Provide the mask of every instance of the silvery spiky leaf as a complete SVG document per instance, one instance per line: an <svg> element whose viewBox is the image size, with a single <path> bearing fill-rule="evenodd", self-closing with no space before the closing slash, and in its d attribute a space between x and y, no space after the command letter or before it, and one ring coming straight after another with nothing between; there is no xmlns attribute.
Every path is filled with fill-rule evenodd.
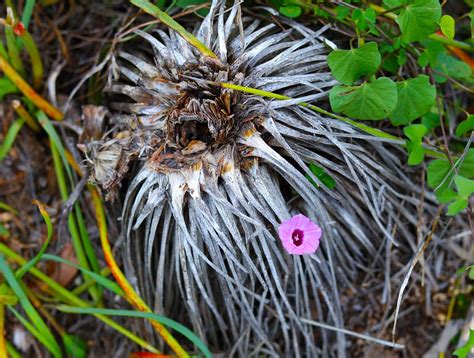
<svg viewBox="0 0 474 358"><path fill-rule="evenodd" d="M346 339L343 334L315 328L300 319L321 321L338 328L345 327L339 295L340 289L353 288L357 274L366 270L370 257L378 258L387 244L416 247L416 240L405 223L416 225L415 214L420 190L401 170L402 149L360 132L348 125L296 105L302 102L323 103L335 82L328 70L326 60L328 50L323 35L327 28L313 29L280 18L285 29L257 18L242 17L238 2L226 9L224 2L213 1L209 14L194 31L195 35L218 55L219 60L204 58L175 32L159 28L148 32L136 31L141 40L117 53L118 76L108 89L112 119L106 136L89 144L88 156L93 165L93 179L107 190L117 190L124 175L129 175L123 212L124 258L128 277L154 310L190 326L209 346L213 352L244 357L265 355L290 356L345 355ZM304 213L324 229L320 249L313 255L287 255L277 236L278 224L298 213ZM283 94L294 99L278 101L219 87L215 82L227 82ZM336 187L331 191L307 169L310 161L321 167L336 180ZM384 271L383 259L372 264ZM432 210L428 203L424 210Z"/></svg>

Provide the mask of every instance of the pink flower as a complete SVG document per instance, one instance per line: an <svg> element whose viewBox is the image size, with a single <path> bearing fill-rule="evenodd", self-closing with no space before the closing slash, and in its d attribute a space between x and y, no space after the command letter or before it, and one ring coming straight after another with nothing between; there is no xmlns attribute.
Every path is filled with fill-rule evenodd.
<svg viewBox="0 0 474 358"><path fill-rule="evenodd" d="M285 249L286 249L289 254L300 255L313 253L318 249L322 232L321 228L307 217L301 214L298 214L288 220L282 222L279 227L279 236Z"/></svg>

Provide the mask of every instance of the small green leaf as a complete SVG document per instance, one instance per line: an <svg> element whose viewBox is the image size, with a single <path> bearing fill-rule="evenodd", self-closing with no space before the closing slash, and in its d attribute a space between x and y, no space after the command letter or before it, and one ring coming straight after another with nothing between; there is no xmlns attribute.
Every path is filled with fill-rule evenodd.
<svg viewBox="0 0 474 358"><path fill-rule="evenodd" d="M432 64L435 71L443 73L450 77L458 79L464 79L470 77L472 73L470 66L464 62L444 53L439 53L437 59L434 65ZM437 83L443 83L447 81L446 77L435 74L435 78Z"/></svg>
<svg viewBox="0 0 474 358"><path fill-rule="evenodd" d="M470 328L470 333L469 338L465 345L459 348L455 351L452 354L460 358L467 358L469 355L471 350L474 346L474 330Z"/></svg>
<svg viewBox="0 0 474 358"><path fill-rule="evenodd" d="M290 18L295 18L301 15L302 11L302 10L300 7L291 5L292 6L283 6L279 8L279 10L281 14Z"/></svg>
<svg viewBox="0 0 474 358"><path fill-rule="evenodd" d="M200 5L201 4L206 3L206 0L178 0L175 2L175 6L179 7L184 9L190 6ZM161 8L162 7L155 3L155 5L156 5Z"/></svg>
<svg viewBox="0 0 474 358"><path fill-rule="evenodd" d="M457 175L454 180L457 189L460 197L465 199L469 198L470 195L474 193L474 181L459 175Z"/></svg>
<svg viewBox="0 0 474 358"><path fill-rule="evenodd" d="M390 53L389 55L384 58L382 65L382 69L389 72L395 75L400 67L398 63L398 56L394 53Z"/></svg>
<svg viewBox="0 0 474 358"><path fill-rule="evenodd" d="M421 143L423 137L427 132L427 128L422 124L414 124L404 128L404 133L412 142L417 143Z"/></svg>
<svg viewBox="0 0 474 358"><path fill-rule="evenodd" d="M320 7L315 7L313 12L315 17L319 17L321 18L328 19L332 17L332 15L330 14L325 10Z"/></svg>
<svg viewBox="0 0 474 358"><path fill-rule="evenodd" d="M337 5L339 6L335 7L336 19L340 20L344 20L349 14L351 9L345 6Z"/></svg>
<svg viewBox="0 0 474 358"><path fill-rule="evenodd" d="M185 9L191 6L194 6L204 4L208 1L206 0L177 0L175 4L174 3L175 6L180 8ZM166 2L165 0L158 0L160 1L154 3L157 7L163 10L167 8L165 6ZM209 10L208 8L204 8L197 10L197 12L200 16L205 16L208 14Z"/></svg>
<svg viewBox="0 0 474 358"><path fill-rule="evenodd" d="M397 62L399 66L403 66L406 63L407 59L406 50L403 48L401 48L397 57Z"/></svg>
<svg viewBox="0 0 474 358"><path fill-rule="evenodd" d="M331 72L338 81L344 84L352 84L363 76L368 76L374 74L377 70L381 62L381 57L378 49L378 45L374 42L370 42L356 49L346 50L335 50L330 53L328 57L328 64Z"/></svg>
<svg viewBox="0 0 474 358"><path fill-rule="evenodd" d="M364 12L364 18L368 24L375 24L376 20L376 13L374 9L370 7L368 7Z"/></svg>
<svg viewBox="0 0 474 358"><path fill-rule="evenodd" d="M454 39L455 31L455 20L449 15L443 15L441 18L440 23L440 27L443 34L449 39Z"/></svg>
<svg viewBox="0 0 474 358"><path fill-rule="evenodd" d="M465 156L461 166L459 167L458 174L468 178L474 178L474 148L470 148L472 149L469 149Z"/></svg>
<svg viewBox="0 0 474 358"><path fill-rule="evenodd" d="M474 280L474 266L470 268L468 277L472 280Z"/></svg>
<svg viewBox="0 0 474 358"><path fill-rule="evenodd" d="M455 274L457 275L455 276L459 276L465 273L466 271L471 270L474 268L474 265L468 265L470 266L463 267L457 270Z"/></svg>
<svg viewBox="0 0 474 358"><path fill-rule="evenodd" d="M0 80L0 100L3 100L6 95L9 94L15 93L19 93L19 91L17 87L6 77L1 77Z"/></svg>
<svg viewBox="0 0 474 358"><path fill-rule="evenodd" d="M407 144L407 150L409 154L408 163L410 165L418 165L423 161L424 157L425 151L422 144L422 137L427 133L427 128L422 124L414 124L404 128L404 133L409 139L406 144Z"/></svg>
<svg viewBox="0 0 474 358"><path fill-rule="evenodd" d="M452 189L448 187L445 188L436 192L436 196L437 200L442 204L445 204L450 202L454 200L458 197L458 194Z"/></svg>
<svg viewBox="0 0 474 358"><path fill-rule="evenodd" d="M328 174L325 172L324 168L321 167L314 164L315 163L310 163L308 167L313 174L329 189L332 190L335 188L336 184L335 180ZM316 183L314 181L309 175L306 175L306 178L317 188L320 186Z"/></svg>
<svg viewBox="0 0 474 358"><path fill-rule="evenodd" d="M442 54L447 54L447 51L443 44L439 42L430 39L426 39L421 41L422 45L426 48L425 49L424 53L428 55L429 60L429 64L434 67L437 64L439 55Z"/></svg>
<svg viewBox="0 0 474 358"><path fill-rule="evenodd" d="M450 173L450 177L446 178L451 169L451 165L447 159L437 159L428 164L427 177L428 186L433 189L437 187L444 181L445 184L450 182L453 174L453 172ZM458 168L458 174L464 177L469 178L474 178L474 148L468 150L461 165Z"/></svg>
<svg viewBox="0 0 474 358"><path fill-rule="evenodd" d="M331 89L330 94L330 102L332 109L336 112L341 112L348 116L358 119L379 120L387 117L394 110L397 100L397 92L395 83L390 78L382 77L371 83L365 83L360 86L336 86Z"/></svg>
<svg viewBox="0 0 474 358"><path fill-rule="evenodd" d="M429 132L430 132L434 129L440 126L440 119L438 113L429 112L422 116L421 123L427 127L428 131Z"/></svg>
<svg viewBox="0 0 474 358"><path fill-rule="evenodd" d="M408 165L413 166L418 165L423 161L425 153L425 151L421 143L418 143L411 148L409 152Z"/></svg>
<svg viewBox="0 0 474 358"><path fill-rule="evenodd" d="M426 67L429 63L430 57L428 51L424 51L418 58L418 63L422 68Z"/></svg>
<svg viewBox="0 0 474 358"><path fill-rule="evenodd" d="M64 346L68 357L75 358L85 358L87 355L87 345L85 341L79 337L74 335L64 334L62 337Z"/></svg>
<svg viewBox="0 0 474 358"><path fill-rule="evenodd" d="M402 45L402 41L400 37L396 37L394 40L393 44L393 48L396 50L400 49Z"/></svg>
<svg viewBox="0 0 474 358"><path fill-rule="evenodd" d="M467 119L458 124L455 133L458 136L462 136L468 132L474 130L474 115L470 114Z"/></svg>
<svg viewBox="0 0 474 358"><path fill-rule="evenodd" d="M433 189L437 187L441 184L448 174L451 168L451 165L448 160L441 159L437 159L429 163L427 171L427 178L428 186Z"/></svg>
<svg viewBox="0 0 474 358"><path fill-rule="evenodd" d="M468 204L468 200L466 199L457 199L451 203L448 207L447 215L452 216L453 216L457 214L467 208Z"/></svg>
<svg viewBox="0 0 474 358"><path fill-rule="evenodd" d="M357 8L353 10L351 18L352 20L355 24L358 29L362 31L365 31L368 27L366 20L364 16L364 12L359 8Z"/></svg>
<svg viewBox="0 0 474 358"><path fill-rule="evenodd" d="M426 113L431 107L434 104L436 96L436 87L430 84L429 77L425 75L420 75L414 78L403 81L397 83L397 105L389 117L393 125L400 125L407 124Z"/></svg>
<svg viewBox="0 0 474 358"><path fill-rule="evenodd" d="M406 0L383 0L383 3L385 7L389 10L400 6L406 3Z"/></svg>
<svg viewBox="0 0 474 358"><path fill-rule="evenodd" d="M419 41L425 38L436 30L441 16L441 7L438 0L415 0L414 2L405 7L395 21L399 24L402 35L401 37L404 42L410 42Z"/></svg>

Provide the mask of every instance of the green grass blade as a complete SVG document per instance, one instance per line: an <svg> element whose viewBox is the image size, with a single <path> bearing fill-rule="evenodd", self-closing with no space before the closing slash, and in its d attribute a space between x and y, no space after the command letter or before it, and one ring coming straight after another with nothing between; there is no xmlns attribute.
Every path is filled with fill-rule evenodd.
<svg viewBox="0 0 474 358"><path fill-rule="evenodd" d="M0 101L3 100L6 95L11 94L18 93L20 92L16 86L12 82L8 77L4 76L0 77Z"/></svg>
<svg viewBox="0 0 474 358"><path fill-rule="evenodd" d="M75 212L80 234L82 239L82 241L86 255L91 266L93 271L97 274L100 274L100 265L96 253L89 236L83 215L80 207L77 202L75 205Z"/></svg>
<svg viewBox="0 0 474 358"><path fill-rule="evenodd" d="M0 161L2 161L8 153L11 148L12 147L18 133L24 124L25 123L24 119L20 118L20 119L15 120L10 127L5 137L3 142L0 146Z"/></svg>
<svg viewBox="0 0 474 358"><path fill-rule="evenodd" d="M33 10L35 6L36 0L26 0L26 1L22 15L21 20L25 28L28 28Z"/></svg>
<svg viewBox="0 0 474 358"><path fill-rule="evenodd" d="M55 146L59 152L62 161L64 166L69 173L70 179L72 183L72 177L70 173L69 165L66 158L66 152L64 147L54 127L49 119L43 111L37 111L36 116L40 124L48 135L51 141Z"/></svg>
<svg viewBox="0 0 474 358"><path fill-rule="evenodd" d="M34 40L29 32L25 29L21 36L24 46L30 58L33 78L33 87L36 89L41 88L44 71L43 63L42 62L40 53L38 49Z"/></svg>
<svg viewBox="0 0 474 358"><path fill-rule="evenodd" d="M18 298L21 305L29 318L30 318L34 325L44 337L44 338L48 343L48 348L54 356L61 357L61 350L50 330L29 300L21 286L20 282L17 280L13 272L7 264L3 253L0 257L0 271L3 275L6 281L15 294Z"/></svg>
<svg viewBox="0 0 474 358"><path fill-rule="evenodd" d="M8 308L25 327L31 334L35 337L52 353L54 357L62 357L62 354L60 350L59 351L55 351L54 347L51 346L51 342L44 336L40 330L39 330L31 323L16 310L12 307L9 306Z"/></svg>
<svg viewBox="0 0 474 358"><path fill-rule="evenodd" d="M8 353L10 358L22 358L21 354L19 353L11 343L7 342L6 344L7 352Z"/></svg>
<svg viewBox="0 0 474 358"><path fill-rule="evenodd" d="M4 210L9 212L15 215L18 215L19 213L16 209L9 205L5 203L0 201L0 210Z"/></svg>
<svg viewBox="0 0 474 358"><path fill-rule="evenodd" d="M42 255L42 260L52 261L65 264L75 268L79 270L83 273L89 276L104 287L116 294L123 297L124 293L123 290L114 282L92 271L87 270L76 264L70 261L55 255L47 254Z"/></svg>
<svg viewBox="0 0 474 358"><path fill-rule="evenodd" d="M36 200L35 203L38 207L47 227L47 238L40 249L37 255L26 264L19 269L16 274L16 279L21 279L26 272L32 267L36 266L42 256L46 251L52 239L53 235L53 228L51 220L43 204Z"/></svg>
<svg viewBox="0 0 474 358"><path fill-rule="evenodd" d="M0 301L0 357L8 357L5 334L5 308L4 304Z"/></svg>
<svg viewBox="0 0 474 358"><path fill-rule="evenodd" d="M13 32L13 29L9 26L4 26L4 30L6 38L8 53L11 65L25 80L26 74L23 63L21 59L17 44L16 38Z"/></svg>
<svg viewBox="0 0 474 358"><path fill-rule="evenodd" d="M61 144L62 152L56 145L56 141L53 140L53 137L50 137L52 157L58 183L60 193L63 200L66 201L69 195L63 168L63 164L70 170L65 154L64 148L58 137L57 143ZM73 246L80 266L88 270L91 269L85 253L79 230L75 219L73 213L68 214L68 226L71 236ZM89 291L94 300L98 301L100 300L101 294L96 286L90 286ZM45 128L51 125L50 130L51 130L52 124L47 120ZM57 135L55 131L50 132L53 133Z"/></svg>
<svg viewBox="0 0 474 358"><path fill-rule="evenodd" d="M0 38L0 55L4 57L7 60L5 61L9 61L9 57L6 49L2 40Z"/></svg>
<svg viewBox="0 0 474 358"><path fill-rule="evenodd" d="M130 2L144 11L149 14L156 17L160 20L166 25L170 28L174 30L189 43L200 51L203 55L211 57L217 59L216 54L212 50L208 48L200 41L196 37L190 33L181 25L166 13L151 3L147 0L131 0Z"/></svg>
<svg viewBox="0 0 474 358"><path fill-rule="evenodd" d="M58 283L36 268L32 267L30 273L45 284L65 302L81 307L89 307L89 304L73 294ZM97 314L96 317L134 342L138 345L150 351L150 352L159 353L157 349L116 322L103 315ZM0 242L0 252L21 265L23 265L28 262L15 252Z"/></svg>
<svg viewBox="0 0 474 358"><path fill-rule="evenodd" d="M65 170L72 186L74 182L72 176L72 172L67 159L66 151L54 127L49 119L43 111L37 111L36 116L40 124L50 137L52 155L57 179L60 193L63 200L66 201L69 196L68 188L63 170ZM87 270L92 266L94 270L98 268L98 260L92 248L92 244L86 230L80 209L76 202L74 210L79 219L79 226L74 217L73 213L69 214L68 219L68 225L76 255L78 259L80 266ZM96 285L89 287L89 291L94 300L101 301L102 294ZM87 247L87 256L85 249Z"/></svg>
<svg viewBox="0 0 474 358"><path fill-rule="evenodd" d="M60 311L68 313L87 314L99 314L115 316L119 316L150 319L158 322L175 330L186 337L191 342L197 347L198 347L205 357L213 357L207 346L200 340L200 338L189 329L183 325L171 319L149 312L142 312L127 310L104 309L100 308L81 308L61 305L57 307Z"/></svg>

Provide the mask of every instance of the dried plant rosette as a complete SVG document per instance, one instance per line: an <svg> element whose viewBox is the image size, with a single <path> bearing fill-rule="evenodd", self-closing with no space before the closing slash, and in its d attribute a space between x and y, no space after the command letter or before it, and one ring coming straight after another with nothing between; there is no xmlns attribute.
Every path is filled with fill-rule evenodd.
<svg viewBox="0 0 474 358"><path fill-rule="evenodd" d="M367 260L381 256L387 245L409 246L416 242L411 229L401 223L413 224L421 189L408 178L402 169L403 151L388 140L373 137L346 123L324 116L298 104L304 102L325 105L329 91L336 83L329 72L326 60L329 49L324 34L328 27L312 28L279 17L280 26L265 19L268 8L262 16L244 15L238 2L228 7L222 1L213 1L209 14L197 26L190 23L188 28L204 45L213 50L217 58L206 57L173 30L157 27L147 32L135 31L140 39L123 47L117 54L112 71L114 78L108 89L111 117L108 122L106 135L85 145L94 180L110 196L123 197L122 229L124 238L123 255L127 275L140 294L155 311L189 325L209 346L213 352L242 357L267 355L311 357L346 354L346 336L337 329L344 327L343 307L340 301L340 291L356 286L358 276L371 262L372 270L384 270L384 260ZM308 254L292 254L278 236L279 224L301 213L321 228L324 235L308 222L304 224L319 236ZM222 83L272 92L292 98L288 100L274 100L226 87ZM324 170L335 182L335 188L328 188L309 168L310 163ZM313 321L323 322L336 330L319 329ZM425 211L433 211L428 193ZM293 237L300 240L304 231Z"/></svg>

